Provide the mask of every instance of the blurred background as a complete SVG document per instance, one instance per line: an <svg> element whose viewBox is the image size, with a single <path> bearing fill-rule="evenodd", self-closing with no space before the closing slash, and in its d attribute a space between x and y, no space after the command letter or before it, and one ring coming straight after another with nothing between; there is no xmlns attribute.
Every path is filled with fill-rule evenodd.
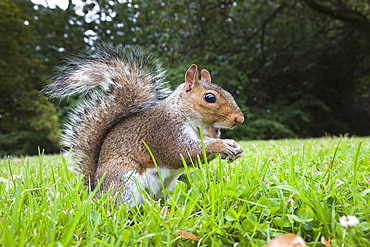
<svg viewBox="0 0 370 247"><path fill-rule="evenodd" d="M214 82L232 93L245 114L246 122L234 130L225 132L224 137L248 140L253 139L302 138L330 135L370 135L370 0L249 0L245 1L187 0L170 1L126 0L59 0L57 5L51 0L0 0L0 155L36 155L39 147L47 153L58 152L61 148L59 142L62 125L74 100L50 102L38 92L49 80L55 69L66 57L79 52L93 49L98 42L108 42L119 46L138 45L154 53L159 57L168 73L167 79L173 88L182 83L186 69L193 63L210 71Z"/></svg>

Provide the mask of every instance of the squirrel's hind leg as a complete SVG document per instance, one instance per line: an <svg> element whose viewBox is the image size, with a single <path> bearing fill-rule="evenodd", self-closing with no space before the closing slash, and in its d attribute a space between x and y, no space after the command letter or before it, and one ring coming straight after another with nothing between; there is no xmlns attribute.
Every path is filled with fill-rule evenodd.
<svg viewBox="0 0 370 247"><path fill-rule="evenodd" d="M136 161L134 161L128 157L122 156L119 158L104 160L104 162L100 163L97 170L95 179L96 185L100 179L104 177L101 187L101 191L105 193L110 193L111 198L115 203L120 204L124 204L128 206L134 207L135 205L139 205L143 203L144 199L142 195L145 195L146 191L146 187L143 183L140 178L145 169L138 166Z"/></svg>
<svg viewBox="0 0 370 247"><path fill-rule="evenodd" d="M180 174L183 173L183 168L177 169L171 169L164 167L154 167L146 168L137 165L137 162L126 159L123 160L121 156L121 164L112 165L110 161L110 169L105 169L103 164L98 168L97 175L97 179L101 178L104 174L100 174L100 171L106 171L102 187L104 192L112 191L112 198L115 198L115 202L133 207L142 204L148 197L157 200L165 196L164 195L163 190L173 190L177 180Z"/></svg>

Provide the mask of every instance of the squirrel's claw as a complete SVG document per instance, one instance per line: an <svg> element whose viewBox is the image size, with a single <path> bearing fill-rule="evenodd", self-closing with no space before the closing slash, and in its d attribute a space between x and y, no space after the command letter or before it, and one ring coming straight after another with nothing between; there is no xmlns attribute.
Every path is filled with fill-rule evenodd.
<svg viewBox="0 0 370 247"><path fill-rule="evenodd" d="M237 159L241 157L243 151L244 151L242 147L234 141L232 140L223 140L225 147L224 151L220 153L222 159L226 159L232 162Z"/></svg>

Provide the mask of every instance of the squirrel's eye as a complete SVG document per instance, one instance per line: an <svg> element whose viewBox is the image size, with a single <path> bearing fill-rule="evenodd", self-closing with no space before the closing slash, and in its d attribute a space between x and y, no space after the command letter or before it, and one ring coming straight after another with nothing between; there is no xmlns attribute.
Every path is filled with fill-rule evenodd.
<svg viewBox="0 0 370 247"><path fill-rule="evenodd" d="M216 96L212 93L206 93L204 96L204 100L208 103L215 103L216 101Z"/></svg>

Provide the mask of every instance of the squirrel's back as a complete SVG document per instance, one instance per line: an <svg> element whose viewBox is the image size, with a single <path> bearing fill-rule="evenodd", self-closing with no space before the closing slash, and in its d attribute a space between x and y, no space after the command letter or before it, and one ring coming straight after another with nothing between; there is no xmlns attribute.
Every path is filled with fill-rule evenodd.
<svg viewBox="0 0 370 247"><path fill-rule="evenodd" d="M51 98L60 98L79 95L78 103L73 109L64 130L63 140L66 149L71 149L73 157L85 178L85 182L90 184L94 187L93 183L99 157L101 146L107 133L117 122L131 114L151 108L168 95L170 89L164 88L164 72L156 58L140 49L131 47L117 49L106 45L97 48L92 54L85 54L67 61L60 69L60 73L53 77L55 81L44 88L43 92Z"/></svg>

